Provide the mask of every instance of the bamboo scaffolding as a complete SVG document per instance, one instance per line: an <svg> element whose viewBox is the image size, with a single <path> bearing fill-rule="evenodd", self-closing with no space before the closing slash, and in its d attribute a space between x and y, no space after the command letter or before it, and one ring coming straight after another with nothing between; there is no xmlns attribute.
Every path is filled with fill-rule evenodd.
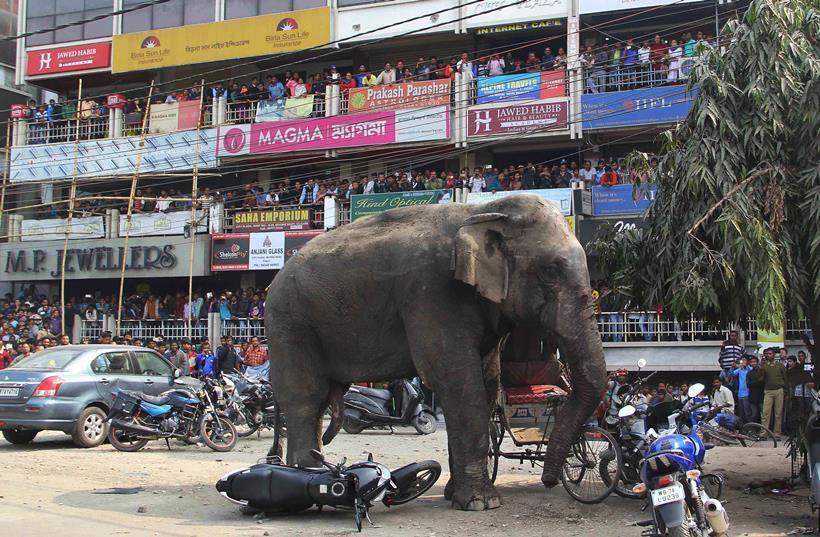
<svg viewBox="0 0 820 537"><path fill-rule="evenodd" d="M188 287L188 303L187 336L189 341L193 341L192 334L192 301L193 279L193 262L195 250L197 221L196 216L196 201L198 198L198 187L200 144L200 138L203 116L204 94L204 79L202 79L200 86L200 103L197 126L192 175L191 206L190 241Z"/></svg>
<svg viewBox="0 0 820 537"><path fill-rule="evenodd" d="M121 324L123 295L126 263L128 252L128 245L130 234L131 222L136 189L145 141L154 87L154 81L152 80L150 87L141 129L140 137L134 170L131 181L130 194L128 200L124 241L123 245L117 309L115 310L116 316L116 327L115 332L119 336ZM119 222L117 222L117 230L119 230Z"/></svg>
<svg viewBox="0 0 820 537"><path fill-rule="evenodd" d="M79 160L80 134L80 114L81 107L77 106L75 127L74 153L72 174L69 198L69 205L66 223L63 248L63 253L61 257L60 280L61 320L61 334L65 334L66 324L66 311L65 278L66 252L68 248L68 243L70 234L74 208L75 204L76 188ZM83 80L81 77L78 82L78 93L77 102L81 104L82 94Z"/></svg>

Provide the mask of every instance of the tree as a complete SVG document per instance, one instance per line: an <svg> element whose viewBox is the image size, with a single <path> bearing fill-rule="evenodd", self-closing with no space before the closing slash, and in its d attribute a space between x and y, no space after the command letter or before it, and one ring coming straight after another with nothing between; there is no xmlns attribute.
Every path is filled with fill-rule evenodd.
<svg viewBox="0 0 820 537"><path fill-rule="evenodd" d="M721 36L722 48L701 51L689 84L698 91L687 119L663 135L660 164L649 174L645 155L633 153L631 164L648 172L637 174L658 185L656 201L647 214L648 228L642 231L607 236L593 244L613 287L647 306L659 303L676 314L694 313L713 320L734 321L749 315L757 318L759 327L770 330L783 326L786 315L808 319L816 339L820 332L820 137L820 59L818 53L820 30L820 0L754 0L741 19L728 22Z"/></svg>

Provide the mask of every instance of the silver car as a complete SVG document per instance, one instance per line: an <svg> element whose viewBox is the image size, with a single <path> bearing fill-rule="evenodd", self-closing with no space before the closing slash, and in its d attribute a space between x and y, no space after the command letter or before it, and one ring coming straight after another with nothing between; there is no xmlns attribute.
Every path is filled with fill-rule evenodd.
<svg viewBox="0 0 820 537"><path fill-rule="evenodd" d="M112 400L111 393L114 387L157 395L171 387L174 379L174 366L158 353L148 348L114 345L69 345L43 350L0 371L0 430L7 441L16 444L30 443L40 430L58 430L70 434L77 447L95 447L107 438L106 416Z"/></svg>

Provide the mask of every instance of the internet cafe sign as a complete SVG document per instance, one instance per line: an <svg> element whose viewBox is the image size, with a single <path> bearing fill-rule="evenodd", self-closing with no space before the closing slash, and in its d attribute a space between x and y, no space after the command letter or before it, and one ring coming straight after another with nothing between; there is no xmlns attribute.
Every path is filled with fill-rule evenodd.
<svg viewBox="0 0 820 537"><path fill-rule="evenodd" d="M60 241L27 242L24 247L21 243L0 243L0 279L8 281L32 281L53 280L61 277L63 262L65 258L65 278L70 279L91 279L118 278L122 270L123 255L125 254L125 276L142 278L159 277L188 277L190 248L187 241L183 244L164 237L131 240L126 250L123 239L108 240L103 243L98 240L72 240L69 248L64 250ZM210 237L201 235L197 240L194 250L193 276L207 275L207 263Z"/></svg>
<svg viewBox="0 0 820 537"><path fill-rule="evenodd" d="M361 217L380 213L390 209L410 206L448 203L452 201L452 190L430 190L428 191L417 191L373 194L353 195L351 199L351 222Z"/></svg>
<svg viewBox="0 0 820 537"><path fill-rule="evenodd" d="M255 210L235 213L233 231L238 232L271 231L293 231L310 229L313 215L312 209L295 208L289 209Z"/></svg>

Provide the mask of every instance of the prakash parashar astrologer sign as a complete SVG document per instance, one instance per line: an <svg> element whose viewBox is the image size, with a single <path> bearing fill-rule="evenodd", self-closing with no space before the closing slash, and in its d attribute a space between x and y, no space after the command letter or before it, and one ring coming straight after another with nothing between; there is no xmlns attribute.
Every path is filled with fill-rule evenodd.
<svg viewBox="0 0 820 537"><path fill-rule="evenodd" d="M452 202L453 194L451 189L438 190L414 191L356 195L351 196L351 222L361 217L379 213L391 209L409 206L448 203Z"/></svg>

